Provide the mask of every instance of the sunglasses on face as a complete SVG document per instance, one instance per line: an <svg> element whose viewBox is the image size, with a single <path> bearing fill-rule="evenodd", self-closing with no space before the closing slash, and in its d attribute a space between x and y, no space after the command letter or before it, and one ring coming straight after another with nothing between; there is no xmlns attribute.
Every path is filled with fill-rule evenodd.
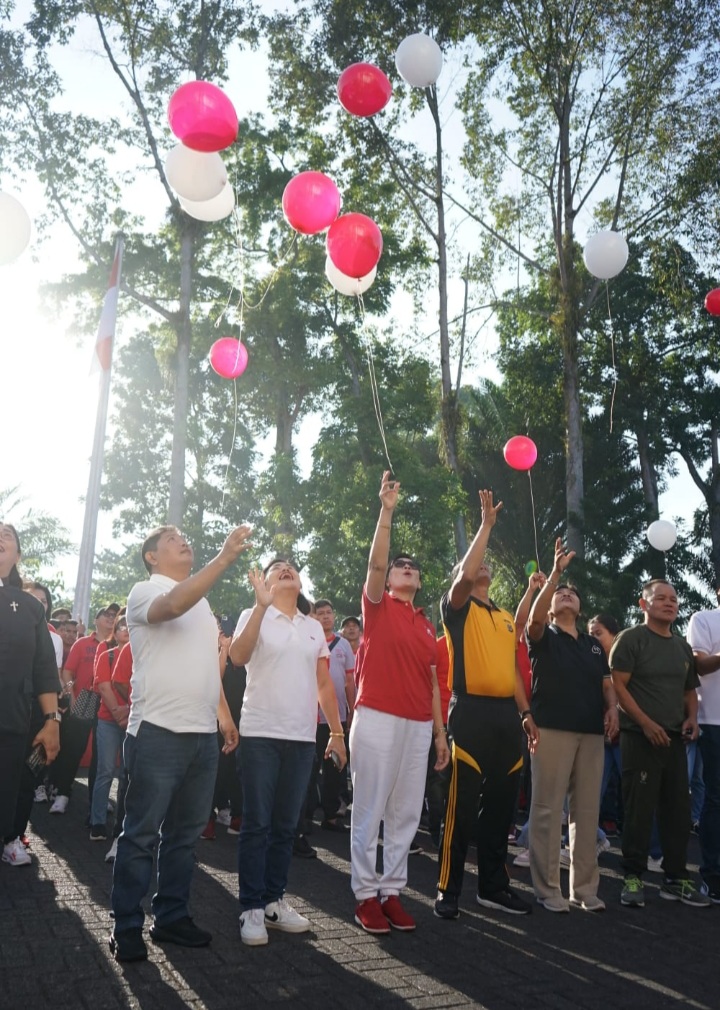
<svg viewBox="0 0 720 1010"><path fill-rule="evenodd" d="M419 571L419 565L411 559L398 559L393 561L391 567L397 569L401 569L408 568L414 571Z"/></svg>

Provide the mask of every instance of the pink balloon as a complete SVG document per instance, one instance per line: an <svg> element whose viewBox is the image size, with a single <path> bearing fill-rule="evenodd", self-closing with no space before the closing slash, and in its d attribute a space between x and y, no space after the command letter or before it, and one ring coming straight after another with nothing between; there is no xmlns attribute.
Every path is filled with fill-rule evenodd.
<svg viewBox="0 0 720 1010"><path fill-rule="evenodd" d="M231 145L238 136L238 118L232 102L222 90L212 83L203 81L190 81L177 89L171 97L168 106L168 119L172 131L185 146L200 152L217 152Z"/></svg>
<svg viewBox="0 0 720 1010"><path fill-rule="evenodd" d="M392 94L392 86L386 75L375 65L360 62L350 65L341 74L337 84L337 92L340 103L349 113L359 117L369 117L381 111L388 103Z"/></svg>
<svg viewBox="0 0 720 1010"><path fill-rule="evenodd" d="M536 444L529 438L524 436L514 436L504 446L503 453L505 460L512 468L523 471L530 470L535 463L538 455Z"/></svg>
<svg viewBox="0 0 720 1010"><path fill-rule="evenodd" d="M326 242L328 255L337 269L348 277L360 278L369 274L379 261L383 247L382 234L379 227L371 218L359 213L349 213L338 218L331 226L328 232Z"/></svg>
<svg viewBox="0 0 720 1010"><path fill-rule="evenodd" d="M287 221L293 229L303 234L316 234L328 228L338 216L341 204L340 192L333 180L322 172L314 171L306 171L294 176L285 187L282 199L283 211Z"/></svg>
<svg viewBox="0 0 720 1010"><path fill-rule="evenodd" d="M239 376L245 371L248 361L248 352L244 345L237 339L230 337L223 337L212 344L209 355L210 363L215 372L224 378L233 379Z"/></svg>

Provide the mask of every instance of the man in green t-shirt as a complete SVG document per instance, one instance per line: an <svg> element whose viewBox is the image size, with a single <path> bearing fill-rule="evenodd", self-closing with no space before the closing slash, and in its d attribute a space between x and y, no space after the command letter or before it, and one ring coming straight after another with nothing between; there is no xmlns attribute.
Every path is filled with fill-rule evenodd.
<svg viewBox="0 0 720 1010"><path fill-rule="evenodd" d="M696 687L698 682L692 650L685 641L672 633L672 625L678 614L678 600L672 585L664 580L655 579L645 583L639 603L645 618L644 624L622 631L614 642L609 658L613 681L620 708L622 788L625 811L622 842L624 877L621 904L632 907L644 907L643 872L647 867L653 816L657 815L665 877L659 896L695 907L709 907L712 902L697 890L687 874L686 860L690 831L690 809L685 744L698 736Z"/></svg>

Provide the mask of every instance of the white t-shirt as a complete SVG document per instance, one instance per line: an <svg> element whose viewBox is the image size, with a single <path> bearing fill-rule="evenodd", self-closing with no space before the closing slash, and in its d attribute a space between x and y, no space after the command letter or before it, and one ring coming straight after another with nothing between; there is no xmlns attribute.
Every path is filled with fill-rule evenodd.
<svg viewBox="0 0 720 1010"><path fill-rule="evenodd" d="M715 610L698 612L690 617L686 638L693 650L700 651L710 655L720 652L720 608ZM710 725L720 725L720 670L699 677L700 687L696 689L698 697L698 722Z"/></svg>
<svg viewBox="0 0 720 1010"><path fill-rule="evenodd" d="M330 675L334 685L338 704L338 711L341 723L346 721L348 708L346 690L346 677L347 671L354 672L355 658L350 645L342 636L337 636L336 644L330 649L331 641L327 643L330 653L329 659ZM327 718L319 707L318 714L319 721L323 724L327 723Z"/></svg>
<svg viewBox="0 0 720 1010"><path fill-rule="evenodd" d="M174 588L178 583L167 576L152 574L147 582L136 583L127 599L127 617L133 661L131 708L127 732L135 737L142 720L175 732L215 733L217 728L217 709L221 686L218 657L218 627L207 600L202 599L184 614L174 619L150 625L146 619L152 601Z"/></svg>
<svg viewBox="0 0 720 1010"><path fill-rule="evenodd" d="M59 669L63 667L63 641L59 634L52 630L48 629L49 631L55 652L56 662Z"/></svg>
<svg viewBox="0 0 720 1010"><path fill-rule="evenodd" d="M263 737L312 742L316 740L318 702L317 683L317 659L330 655L324 633L318 622L297 612L291 619L271 604L264 614L255 648L246 666L247 679L240 721L240 734L244 737ZM235 632L236 637L251 618L252 609L241 612Z"/></svg>

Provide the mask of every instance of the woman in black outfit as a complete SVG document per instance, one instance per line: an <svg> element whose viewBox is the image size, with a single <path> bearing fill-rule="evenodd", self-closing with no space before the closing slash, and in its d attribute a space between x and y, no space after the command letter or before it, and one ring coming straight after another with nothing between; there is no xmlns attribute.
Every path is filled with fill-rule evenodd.
<svg viewBox="0 0 720 1010"><path fill-rule="evenodd" d="M18 534L12 525L0 523L0 679L3 701L0 712L0 838L4 842L2 861L11 865L26 865L31 861L20 839L14 835L17 800L25 761L32 747L42 745L45 759L49 762L55 758L59 750L58 679L54 650L46 623L44 611L39 601L24 591L17 567L21 552ZM42 729L28 743L33 696L37 698L43 717Z"/></svg>

